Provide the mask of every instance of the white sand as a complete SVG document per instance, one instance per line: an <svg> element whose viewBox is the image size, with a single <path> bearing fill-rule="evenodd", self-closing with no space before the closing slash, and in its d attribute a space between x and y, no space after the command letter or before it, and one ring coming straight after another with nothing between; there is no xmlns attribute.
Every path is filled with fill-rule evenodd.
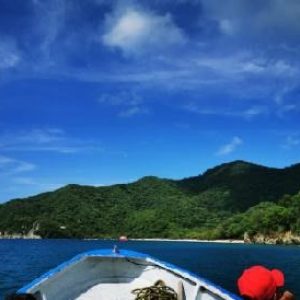
<svg viewBox="0 0 300 300"><path fill-rule="evenodd" d="M226 243L239 244L243 244L244 242L244 240L226 240L228 239L221 240L223 239L217 240L206 240L188 239L168 239L150 238L136 239L132 238L131 240L129 237L129 241L148 241L171 242L190 242L209 243Z"/></svg>

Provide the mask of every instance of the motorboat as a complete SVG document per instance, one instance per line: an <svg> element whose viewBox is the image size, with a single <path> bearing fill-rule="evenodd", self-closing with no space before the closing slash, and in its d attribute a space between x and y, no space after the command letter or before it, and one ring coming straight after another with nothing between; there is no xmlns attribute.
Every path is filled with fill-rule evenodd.
<svg viewBox="0 0 300 300"><path fill-rule="evenodd" d="M115 247L114 249L110 249L89 251L78 255L70 260L63 263L43 275L17 291L16 296L29 297L19 299L53 300L118 300L163 299L192 300L211 300L215 299L236 300L241 300L238 296L207 280L184 269L142 253L126 250L119 250Z"/></svg>

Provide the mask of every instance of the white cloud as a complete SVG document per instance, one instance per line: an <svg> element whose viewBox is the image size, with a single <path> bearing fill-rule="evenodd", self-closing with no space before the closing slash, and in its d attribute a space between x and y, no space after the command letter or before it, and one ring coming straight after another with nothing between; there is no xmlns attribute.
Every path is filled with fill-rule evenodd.
<svg viewBox="0 0 300 300"><path fill-rule="evenodd" d="M36 183L32 178L26 177L17 177L13 178L13 183L21 185L35 185Z"/></svg>
<svg viewBox="0 0 300 300"><path fill-rule="evenodd" d="M5 151L30 152L55 152L64 154L75 153L87 152L92 151L103 151L103 148L99 144L92 141L85 140L81 140L68 137L64 131L58 128L47 128L43 129L34 129L26 131L16 132L11 132L1 135L0 136L0 150Z"/></svg>
<svg viewBox="0 0 300 300"><path fill-rule="evenodd" d="M31 171L37 168L36 167L34 164L22 161L14 161L18 164L17 165L12 171L14 173L19 173L24 172Z"/></svg>
<svg viewBox="0 0 300 300"><path fill-rule="evenodd" d="M36 188L42 189L44 191L54 190L64 186L67 184L51 183L47 183L39 182L34 179L30 177L15 177L11 179L14 184L26 186L33 186Z"/></svg>
<svg viewBox="0 0 300 300"><path fill-rule="evenodd" d="M276 104L277 114L280 118L285 118L288 114L293 113L297 113L300 111L300 107L299 102L297 98L297 95L298 85L294 83L296 82L298 77L294 77L296 78L295 82L291 82L288 84L282 86L284 87L279 87L274 96L273 96L275 104Z"/></svg>
<svg viewBox="0 0 300 300"><path fill-rule="evenodd" d="M120 91L122 92L107 93L101 94L99 98L98 97L98 102L101 104L105 104L113 106L133 106L141 104L143 101L141 96L135 92L134 91L130 92L126 91Z"/></svg>
<svg viewBox="0 0 300 300"><path fill-rule="evenodd" d="M293 66L288 60L282 59L270 59L263 56L258 56L254 53L247 51L241 51L232 55L222 56L218 56L214 57L210 55L204 55L195 58L194 63L200 68L205 68L209 69L214 72L218 77L223 76L230 79L241 79L241 76L258 76L262 78L276 77L285 79L288 78L294 78L299 72L298 66Z"/></svg>
<svg viewBox="0 0 300 300"><path fill-rule="evenodd" d="M258 116L265 115L269 113L267 107L263 106L254 106L244 109L229 108L221 110L218 108L212 107L214 108L205 108L201 107L195 103L194 102L190 102L183 106L183 110L184 109L190 112L202 115L222 116L225 117L233 117L242 118L248 120Z"/></svg>
<svg viewBox="0 0 300 300"><path fill-rule="evenodd" d="M255 2L247 0L230 0L226 1L212 0L202 1L203 8L207 15L214 20L220 22L220 28L223 29L222 24L225 20L229 20L234 26L236 34L241 36L245 39L260 36L264 37L266 39L272 38L276 34L277 38L283 37L286 34L292 34L299 33L298 21L300 16L300 3L296 0L268 0ZM222 31L226 33L226 25L224 30Z"/></svg>
<svg viewBox="0 0 300 300"><path fill-rule="evenodd" d="M26 148L27 149L43 148L45 145L49 147L50 146L57 145L58 142L64 140L65 136L63 131L59 129L54 128L44 129L39 129L25 130L17 132L11 132L0 135L0 148L5 150L10 149L10 150L15 148L21 150Z"/></svg>
<svg viewBox="0 0 300 300"><path fill-rule="evenodd" d="M224 145L218 150L216 154L220 156L222 156L230 154L236 150L238 146L240 146L243 142L243 140L239 137L236 136L232 138L232 139L229 143Z"/></svg>
<svg viewBox="0 0 300 300"><path fill-rule="evenodd" d="M46 1L34 0L35 15L36 27L34 28L42 40L39 47L43 56L43 64L51 64L54 62L51 58L51 48L56 40L60 32L63 28L67 12L66 11L67 2L58 0Z"/></svg>
<svg viewBox="0 0 300 300"><path fill-rule="evenodd" d="M24 132L18 136L15 137L15 141L16 140L20 142L27 142L31 143L33 142L37 144L46 144L54 142L60 141L65 138L64 137L64 131L60 129L54 128L48 128L44 129L34 129L30 131L26 132Z"/></svg>
<svg viewBox="0 0 300 300"><path fill-rule="evenodd" d="M121 117L129 118L130 117L137 115L143 114L147 114L148 112L148 110L144 108L136 106L133 106L125 110L120 112L119 115Z"/></svg>
<svg viewBox="0 0 300 300"><path fill-rule="evenodd" d="M247 73L251 73L255 74L261 73L265 71L265 67L264 66L259 64L259 63L252 61L248 61L250 62L246 62L242 65L241 70L247 72Z"/></svg>
<svg viewBox="0 0 300 300"><path fill-rule="evenodd" d="M31 145L33 146L28 145L25 145L21 146L9 146L2 149L6 150L22 152L54 152L63 154L67 154L83 152L92 150L96 150L96 148L87 146L86 147L82 146L37 146Z"/></svg>
<svg viewBox="0 0 300 300"><path fill-rule="evenodd" d="M297 90L298 84L296 83L295 85L295 82L291 82L288 84L284 84L283 86L279 86L275 94L274 100L275 102L278 106L282 106L286 105L289 100L291 92L292 93L296 88Z"/></svg>
<svg viewBox="0 0 300 300"><path fill-rule="evenodd" d="M168 47L178 45L184 43L185 38L182 32L174 23L170 15L169 14L162 16L150 12L130 7L124 10L118 11L116 14L108 16L106 20L106 27L107 29L102 38L103 43L108 46L119 48L127 54L138 54Z"/></svg>
<svg viewBox="0 0 300 300"><path fill-rule="evenodd" d="M285 140L282 146L283 148L288 150L294 148L298 146L300 146L300 139L299 135L288 135Z"/></svg>
<svg viewBox="0 0 300 300"><path fill-rule="evenodd" d="M283 60L278 60L274 62L274 63L270 68L269 66L270 71L276 73L274 74L279 75L287 77L292 77L298 74L299 74L299 69L288 62L282 59Z"/></svg>
<svg viewBox="0 0 300 300"><path fill-rule="evenodd" d="M242 115L247 119L252 119L254 117L268 114L268 109L266 107L262 106L256 106L249 108L242 112Z"/></svg>
<svg viewBox="0 0 300 300"><path fill-rule="evenodd" d="M32 171L36 169L36 165L35 165L31 163L1 155L0 156L0 175L10 175L15 174Z"/></svg>
<svg viewBox="0 0 300 300"><path fill-rule="evenodd" d="M222 19L224 20L220 20L220 27L223 32L229 35L233 35L234 34L236 30L234 25L231 21L227 19Z"/></svg>
<svg viewBox="0 0 300 300"><path fill-rule="evenodd" d="M20 63L21 59L21 55L14 41L10 39L8 39L2 36L0 36L0 70L3 69L7 69L12 68L16 66Z"/></svg>
<svg viewBox="0 0 300 300"><path fill-rule="evenodd" d="M0 155L0 168L8 164L9 164L14 161L14 160L8 157Z"/></svg>
<svg viewBox="0 0 300 300"><path fill-rule="evenodd" d="M294 110L294 112L299 111L299 109L298 105L294 104L287 104L280 106L279 112L282 116L283 113L293 112Z"/></svg>
<svg viewBox="0 0 300 300"><path fill-rule="evenodd" d="M134 91L129 92L127 91L122 91L122 92L110 94L103 94L98 98L98 102L101 104L113 106L118 107L119 111L118 116L121 117L127 118L132 117L136 115L145 114L149 113L149 111L144 104L144 100L143 99L139 94Z"/></svg>

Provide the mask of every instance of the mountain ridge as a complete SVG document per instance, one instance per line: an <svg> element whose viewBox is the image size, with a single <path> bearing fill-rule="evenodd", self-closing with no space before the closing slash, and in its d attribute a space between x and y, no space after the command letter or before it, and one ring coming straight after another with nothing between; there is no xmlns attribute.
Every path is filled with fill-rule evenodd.
<svg viewBox="0 0 300 300"><path fill-rule="evenodd" d="M146 176L132 183L98 187L74 184L70 184L52 192L48 192L22 199L14 199L0 205L0 233L25 233L32 229L32 224L39 224L38 233L43 237L111 237L123 234L138 238L143 237L201 238L222 237L241 237L241 230L230 230L232 224L238 223L240 227L246 230L245 224L253 224L247 221L257 215L261 218L265 216L256 213L256 206L258 211L266 211L270 215L289 209L289 205L294 207L291 200L282 203L281 199L288 195L297 199L297 195L300 190L300 163L284 168L271 168L239 160L216 166L197 176L177 180L161 178L154 176ZM284 228L290 229L296 221L291 217ZM282 225L275 224L276 230ZM261 205L266 202L272 204ZM285 218L289 218L287 212Z"/></svg>
<svg viewBox="0 0 300 300"><path fill-rule="evenodd" d="M235 167L238 165L242 164L267 170L288 171L296 169L300 172L300 163L296 163L282 168L270 167L242 160L234 160L236 161L227 162L208 169L201 174L196 175L192 175L188 177L184 177L180 179L172 179L164 178L153 175L147 175L140 178L134 181L127 183L116 183L111 185L97 186L89 185L85 185L74 183L70 183L63 186L55 190L49 192L43 192L38 194L20 198L21 197L11 199L4 202L0 204L1 205L15 200L26 199L40 195L53 192L70 187L90 187L94 188L113 187L115 186L133 184L142 181L156 179L160 180L164 180L172 182L184 182L212 174L209 173L219 172L219 168L220 169L232 166Z"/></svg>

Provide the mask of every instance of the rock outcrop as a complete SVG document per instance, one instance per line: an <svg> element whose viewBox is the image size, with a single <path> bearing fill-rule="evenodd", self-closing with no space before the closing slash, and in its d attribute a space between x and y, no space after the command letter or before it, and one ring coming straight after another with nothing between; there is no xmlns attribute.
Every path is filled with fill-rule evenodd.
<svg viewBox="0 0 300 300"><path fill-rule="evenodd" d="M245 243L264 244L282 244L287 245L300 244L300 236L295 234L290 231L286 231L288 232L277 233L279 232L269 233L270 234L257 233L253 235L249 234L250 233L245 232L244 237L244 241Z"/></svg>
<svg viewBox="0 0 300 300"><path fill-rule="evenodd" d="M35 233L39 230L39 226L40 227L38 222L34 222L31 229L27 232L17 233L19 232L9 232L5 231L1 232L0 230L0 239L41 239L41 236Z"/></svg>

